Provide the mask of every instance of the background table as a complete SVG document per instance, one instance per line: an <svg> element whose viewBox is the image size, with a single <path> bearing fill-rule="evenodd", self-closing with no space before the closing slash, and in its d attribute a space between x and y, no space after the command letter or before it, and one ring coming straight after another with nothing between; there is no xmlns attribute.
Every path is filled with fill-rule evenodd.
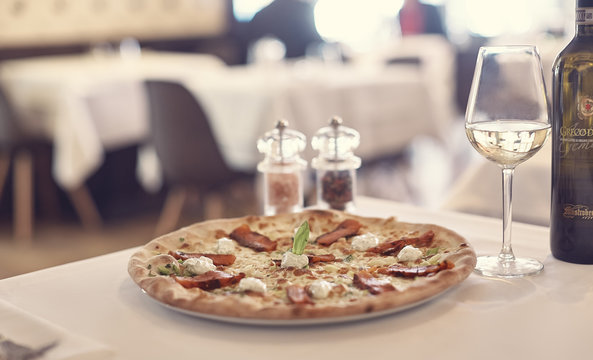
<svg viewBox="0 0 593 360"><path fill-rule="evenodd" d="M57 183L65 189L77 188L101 165L106 151L144 142L149 134L148 113L143 81L146 76L179 77L190 68L196 71L225 65L214 57L205 55L146 52L141 56L126 57L116 53L95 53L76 55L51 56L2 62L0 69L0 79L19 116L20 125L26 133L49 139L54 147L53 175Z"/></svg>
<svg viewBox="0 0 593 360"><path fill-rule="evenodd" d="M52 162L52 178L69 196L84 226L97 227L103 222L85 182L103 163L106 152L145 143L149 134L148 112L143 80L148 73L172 78L179 77L189 69L196 71L225 66L219 59L208 55L146 52L140 58L138 51L115 53L98 51L77 55L52 56L6 61L0 64L0 84L14 107L22 132L32 137L49 141L53 145ZM25 228L16 232L26 234L22 240L30 241L33 221L33 186L28 186L27 202L19 201L16 213L21 215ZM139 173L146 173L144 165ZM148 153L147 159L155 158ZM154 170L148 174L159 172Z"/></svg>
<svg viewBox="0 0 593 360"><path fill-rule="evenodd" d="M105 151L144 142L149 134L147 101L142 82L148 78L181 82L188 87L204 107L224 156L231 167L241 170L253 170L260 158L255 145L258 137L273 127L279 118L287 118L293 127L305 133L309 138L334 115L343 116L346 125L361 131L361 145L358 152L364 159L397 153L417 135L443 136L451 121L452 102L443 104L449 90L437 80L433 68L406 65L321 63L317 61L302 61L269 65L227 66L211 55L143 51L125 54L97 52L77 55L43 57L3 62L0 67L0 80L20 116L23 128L32 134L48 138L54 145L53 175L60 186L67 189L78 187L102 164Z"/></svg>
<svg viewBox="0 0 593 360"><path fill-rule="evenodd" d="M443 136L450 123L450 118L437 116L434 108L424 106L431 101L428 84L418 66L396 66L367 69L353 65L323 63L311 61L304 61L290 64L281 63L265 66L256 65L230 68L196 77L186 77L181 80L194 94L204 107L227 162L234 168L251 171L262 158L254 145L263 133L274 128L279 119L288 119L290 127L304 133L309 141L321 127L328 126L330 118L336 115L343 118L345 126L352 127L361 133L361 143L355 153L365 159L374 159L396 154L402 150L418 135L426 135L438 138ZM304 157L308 160L317 155L308 145Z"/></svg>
<svg viewBox="0 0 593 360"><path fill-rule="evenodd" d="M222 359L252 359L271 358L294 359L310 358L353 359L367 358L514 359L553 359L586 358L590 356L590 327L593 320L593 266L568 264L553 259L549 252L547 228L516 223L514 227L514 247L517 254L537 257L545 263L544 272L539 276L513 280L491 280L472 274L466 281L430 302L404 312L371 320L325 326L291 327L282 328L234 325L198 319L169 310L147 298L132 281L126 272L127 262L134 249L119 252L0 281L0 297L30 312L72 331L104 343L113 348L120 359L156 359L170 357L198 357ZM495 253L500 247L500 220L440 211L432 211L387 201L361 198L358 212L366 215L387 216L394 215L404 221L437 223L455 230L467 238L479 253Z"/></svg>

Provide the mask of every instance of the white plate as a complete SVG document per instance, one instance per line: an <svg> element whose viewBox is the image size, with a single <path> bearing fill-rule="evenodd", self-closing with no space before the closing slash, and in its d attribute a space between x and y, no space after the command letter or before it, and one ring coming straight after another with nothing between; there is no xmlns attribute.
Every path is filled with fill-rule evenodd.
<svg viewBox="0 0 593 360"><path fill-rule="evenodd" d="M452 288L448 288L441 292L430 297L402 306L380 311L376 311L368 313L345 316L318 318L290 319L267 319L249 318L222 316L209 314L192 311L180 308L161 302L147 294L143 289L142 291L149 298L160 305L168 309L187 315L204 319L244 325L275 326L301 326L314 325L333 324L372 319L401 312L424 304L442 295Z"/></svg>

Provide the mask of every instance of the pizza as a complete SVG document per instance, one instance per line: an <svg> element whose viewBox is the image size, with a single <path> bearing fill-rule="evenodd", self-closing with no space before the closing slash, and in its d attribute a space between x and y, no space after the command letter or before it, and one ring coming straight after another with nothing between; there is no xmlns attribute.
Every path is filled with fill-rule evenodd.
<svg viewBox="0 0 593 360"><path fill-rule="evenodd" d="M154 239L133 254L128 262L128 271L132 279L151 297L164 304L199 315L226 319L259 320L334 319L379 314L407 307L432 298L464 280L472 271L476 262L475 252L465 239L453 231L437 225L399 222L394 217L384 218L365 217L334 210L306 210L299 213L211 220L194 224Z"/></svg>

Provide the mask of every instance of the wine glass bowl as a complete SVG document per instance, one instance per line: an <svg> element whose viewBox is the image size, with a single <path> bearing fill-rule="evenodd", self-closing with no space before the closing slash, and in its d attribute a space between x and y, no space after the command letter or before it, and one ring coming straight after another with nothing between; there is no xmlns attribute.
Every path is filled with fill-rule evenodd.
<svg viewBox="0 0 593 360"><path fill-rule="evenodd" d="M502 168L503 182L503 243L500 253L496 256L479 256L475 271L483 276L510 278L537 274L543 270L543 264L536 259L515 257L511 246L512 198L512 181L514 168L534 155L544 144L550 132L549 110L541 62L537 49L533 46L497 46L480 48L469 97L465 123L466 133L471 144L481 155L494 162Z"/></svg>

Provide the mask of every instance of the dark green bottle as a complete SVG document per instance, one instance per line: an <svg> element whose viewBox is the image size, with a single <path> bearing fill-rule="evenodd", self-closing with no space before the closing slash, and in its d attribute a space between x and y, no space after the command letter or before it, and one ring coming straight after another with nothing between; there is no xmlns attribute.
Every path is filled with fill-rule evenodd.
<svg viewBox="0 0 593 360"><path fill-rule="evenodd" d="M570 43L560 52L553 66L552 157L552 174L550 236L552 254L558 259L574 263L593 264L593 0L577 0L576 13L576 34Z"/></svg>

